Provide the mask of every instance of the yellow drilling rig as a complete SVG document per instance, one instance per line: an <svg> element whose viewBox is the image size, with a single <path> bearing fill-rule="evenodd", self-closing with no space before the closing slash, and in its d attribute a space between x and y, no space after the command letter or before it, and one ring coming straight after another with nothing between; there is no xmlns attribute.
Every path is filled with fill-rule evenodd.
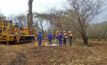
<svg viewBox="0 0 107 65"><path fill-rule="evenodd" d="M27 23L28 23L27 27L23 27L19 28L19 26L13 25L12 21L8 21L3 19L0 20L0 42L7 42L5 43L9 44L9 42L24 42L31 41L35 39L35 35L33 35L37 32L33 29L35 28L32 26L32 19L33 21L32 17L33 19L32 12L32 4L33 0L29 0L28 5L29 3L29 11L27 16L28 18Z"/></svg>
<svg viewBox="0 0 107 65"><path fill-rule="evenodd" d="M34 40L35 36L32 32L32 34L29 34L29 30L28 27L19 28L18 26L14 25L13 25L12 21L2 20L0 20L0 42L7 42L7 44L10 42L23 42L30 41ZM34 30L33 29L33 31L34 31Z"/></svg>

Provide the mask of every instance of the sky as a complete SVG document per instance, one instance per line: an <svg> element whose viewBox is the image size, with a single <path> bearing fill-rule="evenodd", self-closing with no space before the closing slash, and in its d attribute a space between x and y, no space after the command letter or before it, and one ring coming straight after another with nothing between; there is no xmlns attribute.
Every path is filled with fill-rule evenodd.
<svg viewBox="0 0 107 65"><path fill-rule="evenodd" d="M22 13L27 13L28 7L28 0L0 0L0 12L4 14L6 16L15 15L24 14ZM67 2L67 0L34 0L33 3L33 12L40 12L38 13L44 12L51 8L55 8L60 9L62 8L63 10L63 8ZM94 20L97 21L107 20L107 11L106 13L107 9L107 8L106 8L105 12L104 12L98 16L96 16L98 17ZM105 6L103 7L107 7L107 1L107 0L105 0L106 2L105 1Z"/></svg>
<svg viewBox="0 0 107 65"><path fill-rule="evenodd" d="M28 0L0 0L0 12L1 12L6 16L12 15L17 14L15 15L23 13L27 13L28 7ZM49 9L50 8L62 8L63 7L65 2L67 1L65 0L34 0L33 3L33 11L38 12L43 12Z"/></svg>

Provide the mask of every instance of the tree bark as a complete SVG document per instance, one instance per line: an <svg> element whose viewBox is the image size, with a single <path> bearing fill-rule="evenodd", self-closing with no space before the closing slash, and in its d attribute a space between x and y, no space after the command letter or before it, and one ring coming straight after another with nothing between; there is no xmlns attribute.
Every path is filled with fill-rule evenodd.
<svg viewBox="0 0 107 65"><path fill-rule="evenodd" d="M88 37L86 33L86 32L83 31L81 34L82 36L82 38L84 45L88 46Z"/></svg>

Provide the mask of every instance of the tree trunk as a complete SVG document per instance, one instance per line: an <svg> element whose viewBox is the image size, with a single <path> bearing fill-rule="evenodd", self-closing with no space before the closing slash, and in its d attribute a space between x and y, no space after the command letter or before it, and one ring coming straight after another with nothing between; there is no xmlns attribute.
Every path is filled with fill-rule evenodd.
<svg viewBox="0 0 107 65"><path fill-rule="evenodd" d="M82 37L84 45L88 46L88 37L86 33L86 32L83 31L81 34L82 34Z"/></svg>

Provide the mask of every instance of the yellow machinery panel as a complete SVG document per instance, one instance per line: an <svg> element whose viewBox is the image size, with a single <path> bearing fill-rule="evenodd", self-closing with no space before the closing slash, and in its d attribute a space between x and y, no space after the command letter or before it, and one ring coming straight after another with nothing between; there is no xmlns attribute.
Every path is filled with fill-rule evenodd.
<svg viewBox="0 0 107 65"><path fill-rule="evenodd" d="M14 39L12 33L11 35L12 30L11 32L12 29L10 28L12 28L10 23L9 22L5 20L1 20L0 23L0 41L12 41Z"/></svg>
<svg viewBox="0 0 107 65"><path fill-rule="evenodd" d="M0 20L0 42L8 42L12 41L16 42L14 41L20 42L20 40L24 42L24 41L28 41L33 40L35 39L35 35L29 35L29 33L27 32L29 32L28 28L23 28L21 29L17 27L12 24L12 21Z"/></svg>

